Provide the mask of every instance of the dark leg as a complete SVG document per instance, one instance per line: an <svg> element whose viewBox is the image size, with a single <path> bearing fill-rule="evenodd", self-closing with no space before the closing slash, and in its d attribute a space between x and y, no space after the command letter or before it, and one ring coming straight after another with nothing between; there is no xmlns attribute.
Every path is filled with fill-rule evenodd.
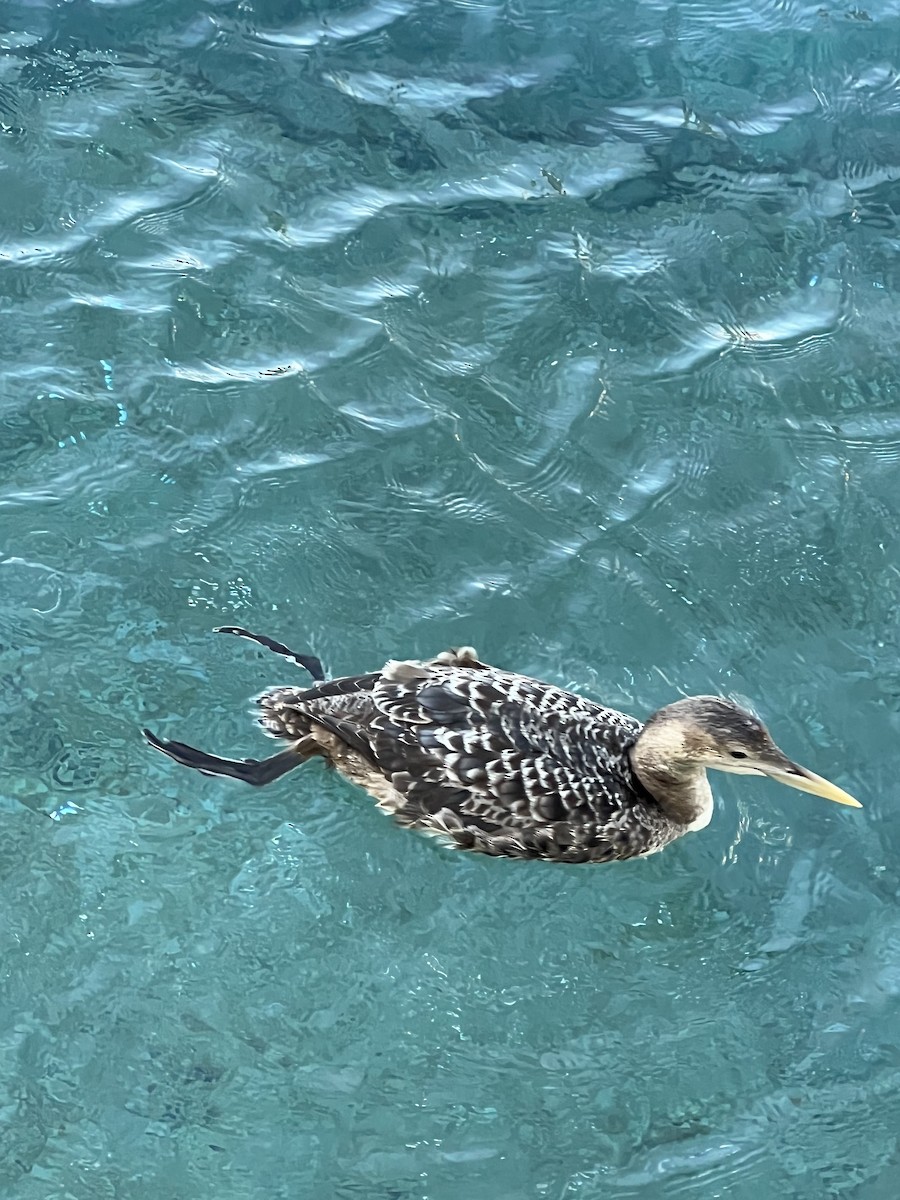
<svg viewBox="0 0 900 1200"><path fill-rule="evenodd" d="M263 635L256 635L241 627L228 626L215 628L213 632L227 633L242 637L256 643L297 664L306 669L313 679L320 682L326 679L320 659L314 656L295 653L286 646Z"/></svg>
<svg viewBox="0 0 900 1200"><path fill-rule="evenodd" d="M179 764L196 769L207 775L224 776L234 778L255 786L262 786L274 781L305 761L308 756L294 748L286 749L265 760L246 759L242 760L232 760L205 753L184 743L159 739L146 728L141 731L150 746L162 752Z"/></svg>

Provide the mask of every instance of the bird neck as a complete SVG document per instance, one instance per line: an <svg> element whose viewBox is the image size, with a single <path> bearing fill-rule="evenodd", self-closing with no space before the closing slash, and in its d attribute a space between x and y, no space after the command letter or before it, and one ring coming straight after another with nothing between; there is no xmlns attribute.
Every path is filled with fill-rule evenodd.
<svg viewBox="0 0 900 1200"><path fill-rule="evenodd" d="M714 803L705 768L693 762L680 761L666 752L666 747L656 746L656 739L641 734L631 748L630 755L632 767L640 782L658 804L665 815L678 824L692 830L706 827L712 816Z"/></svg>

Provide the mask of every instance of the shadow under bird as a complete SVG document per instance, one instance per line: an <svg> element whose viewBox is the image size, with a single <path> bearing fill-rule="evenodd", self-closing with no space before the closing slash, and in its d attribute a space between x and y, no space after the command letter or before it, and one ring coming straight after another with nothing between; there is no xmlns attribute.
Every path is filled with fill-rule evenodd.
<svg viewBox="0 0 900 1200"><path fill-rule="evenodd" d="M258 699L266 732L289 744L269 759L228 760L143 731L149 744L184 766L258 785L268 784L310 758L319 757L369 793L401 825L436 836L451 846L492 855L576 863L624 859L654 853L684 834L707 826L714 808L706 769L762 776L850 807L862 807L848 792L788 759L756 717L727 699L712 696L686 697L658 710L645 723L557 687L482 663L470 647L447 651L428 661L389 661L381 671L326 681L319 660L237 626L217 630L249 639L303 666L315 680L310 688L276 687Z"/></svg>

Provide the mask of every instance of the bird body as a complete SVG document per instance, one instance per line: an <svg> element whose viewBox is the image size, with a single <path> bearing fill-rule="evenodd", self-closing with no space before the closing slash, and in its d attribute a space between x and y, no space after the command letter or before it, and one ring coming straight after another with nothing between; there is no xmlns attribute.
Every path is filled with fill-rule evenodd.
<svg viewBox="0 0 900 1200"><path fill-rule="evenodd" d="M565 863L602 862L651 854L686 833L706 826L713 813L713 800L706 774L707 765L742 773L770 774L793 786L856 805L846 793L786 759L757 718L725 699L704 696L678 701L654 714L646 723L549 684L484 664L470 647L446 652L429 661L389 661L381 671L325 681L317 660L234 626L225 630L256 641L304 665L317 679L311 688L275 687L260 696L261 725L289 747L265 761L222 759L144 731L149 743L184 765L258 784L267 783L311 757L319 756L365 790L400 824L437 837L452 846L497 856L547 859Z"/></svg>
<svg viewBox="0 0 900 1200"><path fill-rule="evenodd" d="M274 689L261 696L262 724L273 735L302 742L306 739L348 778L364 787L400 824L441 837L457 847L511 857L550 858L568 862L599 861L660 849L683 831L643 789L627 754L642 726L635 719L534 679L484 666L469 647L426 661L390 661L378 675L338 681L341 690L329 695L327 685L314 696L289 688Z"/></svg>

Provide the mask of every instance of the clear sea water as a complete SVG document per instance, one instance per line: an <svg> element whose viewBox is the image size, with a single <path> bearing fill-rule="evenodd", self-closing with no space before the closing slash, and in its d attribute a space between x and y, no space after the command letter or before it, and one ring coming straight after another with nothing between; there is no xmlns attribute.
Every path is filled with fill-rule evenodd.
<svg viewBox="0 0 900 1200"><path fill-rule="evenodd" d="M900 1162L900 926L897 823L900 551L900 16L896 3L774 0L302 0L4 3L0 7L0 822L0 1195L11 1200L646 1200L779 1197L895 1200ZM685 692L726 692L752 701L786 752L860 796L858 813L758 780L717 777L714 823L653 859L590 869L467 858L397 829L361 794L314 764L261 791L183 771L141 745L139 725L231 755L267 753L248 706L262 686L301 677L257 648L209 632L235 622L320 654L334 673L472 642L485 657L644 714Z"/></svg>

